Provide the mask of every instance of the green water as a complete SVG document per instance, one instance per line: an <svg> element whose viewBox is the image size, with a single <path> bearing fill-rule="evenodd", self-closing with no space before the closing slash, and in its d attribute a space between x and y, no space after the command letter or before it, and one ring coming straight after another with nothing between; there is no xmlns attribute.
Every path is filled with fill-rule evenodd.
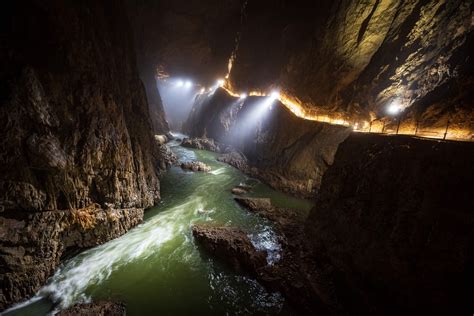
<svg viewBox="0 0 474 316"><path fill-rule="evenodd" d="M246 231L257 248L268 250L269 265L279 259L279 245L271 223L243 209L236 204L230 190L240 183L252 184L254 188L252 196L270 197L275 205L296 208L306 213L312 205L307 201L295 199L272 190L254 179L250 179L234 168L215 160L215 153L186 149L173 142L169 145L182 161L199 159L212 167L212 173L192 173L173 166L161 179L162 202L146 212L144 223L131 230L126 234L105 244L83 252L62 264L48 282L33 299L4 314L11 315L45 315L53 309L59 309L81 301L108 299L123 301L127 306L127 315L285 315L290 312L280 293L269 293L254 280L248 277L236 274L224 265L215 261L200 251L193 239L190 228L192 224L204 222L224 225L237 226ZM51 301L56 302L55 308Z"/></svg>

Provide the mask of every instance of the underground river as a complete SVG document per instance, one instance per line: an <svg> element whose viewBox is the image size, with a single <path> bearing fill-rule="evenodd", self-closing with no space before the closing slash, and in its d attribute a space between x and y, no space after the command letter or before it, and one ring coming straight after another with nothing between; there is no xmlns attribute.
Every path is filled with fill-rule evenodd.
<svg viewBox="0 0 474 316"><path fill-rule="evenodd" d="M127 315L176 315L183 314L206 315L223 315L288 314L289 310L279 293L269 293L255 281L245 276L235 274L231 270L202 253L194 242L190 228L192 223L205 222L237 226L248 232L255 246L268 250L267 260L269 264L279 259L279 245L270 222L243 209L234 202L231 189L240 183L253 185L251 196L270 197L274 205L294 208L306 213L311 207L311 203L276 192L260 182L249 178L233 167L216 161L216 153L180 147L178 141L171 141L168 145L177 155L180 161L199 160L212 167L211 173L195 173L184 171L178 167L173 167L164 174L161 180L162 201L146 212L144 222L124 235L97 247L87 250L64 262L34 298L7 311L3 315L46 315L55 309L54 300L59 308L70 306L80 301L115 300L124 302L127 307Z"/></svg>

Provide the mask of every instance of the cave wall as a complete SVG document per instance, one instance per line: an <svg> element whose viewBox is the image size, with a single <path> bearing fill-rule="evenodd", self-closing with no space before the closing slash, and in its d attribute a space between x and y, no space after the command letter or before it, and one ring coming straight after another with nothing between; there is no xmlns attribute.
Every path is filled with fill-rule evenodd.
<svg viewBox="0 0 474 316"><path fill-rule="evenodd" d="M283 92L299 102L312 114L327 114L356 122L368 121L378 118L388 119L387 124L395 124L397 120L388 118L386 108L392 102L397 102L405 110L402 116L402 127L406 133L413 133L418 126L418 132L439 133L449 124L452 132L463 138L472 138L474 129L473 114L473 65L470 61L473 48L472 0L411 0L405 1L383 0L359 1L340 0L336 1L317 1L298 0L276 1L249 1L245 11L241 37L230 77L229 85L235 91L268 90L278 86Z"/></svg>
<svg viewBox="0 0 474 316"><path fill-rule="evenodd" d="M240 26L241 0L167 0L159 1L147 0L128 0L126 1L133 24L139 57L143 66L153 69L158 76L164 79L168 76L187 78L205 86L212 84L226 73L228 60L234 47L236 35Z"/></svg>
<svg viewBox="0 0 474 316"><path fill-rule="evenodd" d="M472 228L474 223L474 203L472 197L472 184L474 147L468 143L434 141L398 136L385 136L354 133L340 144L332 165L324 175L318 197L306 223L306 239L312 250L315 262L325 262L324 266L332 268L334 291L328 295L337 295L336 301L355 314L393 315L414 314L458 315L472 313L473 308L471 295L474 278L474 236Z"/></svg>
<svg viewBox="0 0 474 316"><path fill-rule="evenodd" d="M1 239L0 252L1 270L0 309L29 296L41 286L59 262L59 258L67 248L92 246L118 236L141 221L144 209L153 205L159 200L158 157L154 141L145 91L137 70L131 28L122 2L109 0L76 2L24 0L11 3L2 11L1 26L2 49L0 54L0 162L0 203Z"/></svg>
<svg viewBox="0 0 474 316"><path fill-rule="evenodd" d="M224 90L218 89L213 95L202 95L197 98L184 130L192 137L208 137L224 144L230 145L243 153L248 161L249 166L243 171L260 178L273 187L279 190L306 198L313 198L319 187L323 174L332 163L338 144L346 138L351 132L351 128L312 121L303 120L295 116L279 102L274 101L270 108L259 110L264 102L268 102L268 98L256 97L248 97L245 101L231 96Z"/></svg>

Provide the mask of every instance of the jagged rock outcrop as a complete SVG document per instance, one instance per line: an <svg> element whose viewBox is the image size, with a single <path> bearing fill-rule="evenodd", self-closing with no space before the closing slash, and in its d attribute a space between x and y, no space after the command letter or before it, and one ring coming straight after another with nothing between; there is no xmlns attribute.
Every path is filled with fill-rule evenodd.
<svg viewBox="0 0 474 316"><path fill-rule="evenodd" d="M121 235L142 220L144 208L154 205L160 198L157 168L160 164L149 117L145 91L138 75L130 28L122 3L108 0L83 2L74 4L57 1L44 2L28 0L11 3L9 9L3 10L1 35L4 46L0 53L0 213L1 229L0 252L1 269L0 310L13 303L26 298L39 288L53 271L61 256L67 248L90 247ZM88 211L81 215L85 207Z"/></svg>
<svg viewBox="0 0 474 316"><path fill-rule="evenodd" d="M266 257L266 252L256 250L246 233L237 228L222 226L213 226L200 224L192 226L192 232L194 237L201 246L208 252L231 265L237 271L255 274L257 270L263 267L267 264Z"/></svg>
<svg viewBox="0 0 474 316"><path fill-rule="evenodd" d="M244 101L230 96L224 91L219 89L211 96L198 98L186 124L186 132L195 137L201 137L206 136L215 140L219 143L233 146L219 157L220 161L228 163L253 176L261 179L273 187L286 192L305 197L313 197L319 186L324 172L332 163L338 144L346 138L351 132L350 128L311 121L303 120L295 116L287 109L276 101L272 105L266 98L254 97L249 97Z"/></svg>
<svg viewBox="0 0 474 316"><path fill-rule="evenodd" d="M181 146L185 147L198 149L211 151L216 152L220 152L224 149L221 149L221 145L217 143L212 139L204 138L186 138L182 140Z"/></svg>
<svg viewBox="0 0 474 316"><path fill-rule="evenodd" d="M174 165L178 164L178 158L174 152L166 145L160 145L158 149L159 153L160 161L160 168L161 170L165 170L170 167Z"/></svg>
<svg viewBox="0 0 474 316"><path fill-rule="evenodd" d="M78 304L71 307L65 310L60 311L57 315L62 316L87 316L91 315L100 316L126 316L126 309L124 304L104 301L86 304Z"/></svg>
<svg viewBox="0 0 474 316"><path fill-rule="evenodd" d="M202 162L196 161L188 161L190 162L185 162L181 163L181 168L187 170L189 170L195 172L209 172L211 169L211 167Z"/></svg>
<svg viewBox="0 0 474 316"><path fill-rule="evenodd" d="M340 145L333 164L324 175L320 192L306 224L307 240L316 261L323 256L339 277L334 281L339 302L354 313L391 314L470 314L474 308L471 297L474 272L474 237L472 229L474 222L474 203L472 197L472 176L474 172L474 146L469 143L442 142L401 137L353 134Z"/></svg>

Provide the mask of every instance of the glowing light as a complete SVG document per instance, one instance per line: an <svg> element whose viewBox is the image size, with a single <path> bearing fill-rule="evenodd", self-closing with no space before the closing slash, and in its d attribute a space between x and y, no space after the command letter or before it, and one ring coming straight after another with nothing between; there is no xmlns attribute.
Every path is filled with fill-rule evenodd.
<svg viewBox="0 0 474 316"><path fill-rule="evenodd" d="M401 107L400 102L397 98L396 100L392 101L392 103L388 106L387 111L389 114L394 115L399 114L397 113L401 112Z"/></svg>
<svg viewBox="0 0 474 316"><path fill-rule="evenodd" d="M225 82L224 79L220 79L217 81L217 85L220 87L222 87L223 86Z"/></svg>
<svg viewBox="0 0 474 316"><path fill-rule="evenodd" d="M183 80L179 80L176 82L176 86L181 87L185 85L183 84L185 84Z"/></svg>
<svg viewBox="0 0 474 316"><path fill-rule="evenodd" d="M444 129L431 129L428 131L417 130L414 126L411 131L402 126L397 133L385 127L384 121L375 119L370 122L366 121L358 122L350 122L341 114L336 113L331 115L321 114L304 106L300 100L283 92L274 91L269 93L259 90L247 92L248 96L270 97L258 108L271 110L272 103L277 99L290 111L296 116L306 120L317 121L335 125L350 127L356 132L369 133L399 134L412 135L418 137L438 139L446 139L462 141L474 141L474 134L468 129L450 127L448 131ZM386 108L387 112L392 115L396 115L403 111L403 107L399 98L397 98ZM223 84L222 88L230 95L234 97L241 98L242 94L238 94L232 90L231 86Z"/></svg>
<svg viewBox="0 0 474 316"><path fill-rule="evenodd" d="M187 89L188 88L192 87L193 83L191 82L193 81L187 80L184 85Z"/></svg>
<svg viewBox="0 0 474 316"><path fill-rule="evenodd" d="M280 97L280 93L277 91L273 91L270 96L273 100L279 99Z"/></svg>
<svg viewBox="0 0 474 316"><path fill-rule="evenodd" d="M200 90L200 94L206 93L205 92L205 88L201 88Z"/></svg>
<svg viewBox="0 0 474 316"><path fill-rule="evenodd" d="M243 94L240 94L239 98L242 99L243 99L247 98L247 94L245 93L241 93Z"/></svg>

